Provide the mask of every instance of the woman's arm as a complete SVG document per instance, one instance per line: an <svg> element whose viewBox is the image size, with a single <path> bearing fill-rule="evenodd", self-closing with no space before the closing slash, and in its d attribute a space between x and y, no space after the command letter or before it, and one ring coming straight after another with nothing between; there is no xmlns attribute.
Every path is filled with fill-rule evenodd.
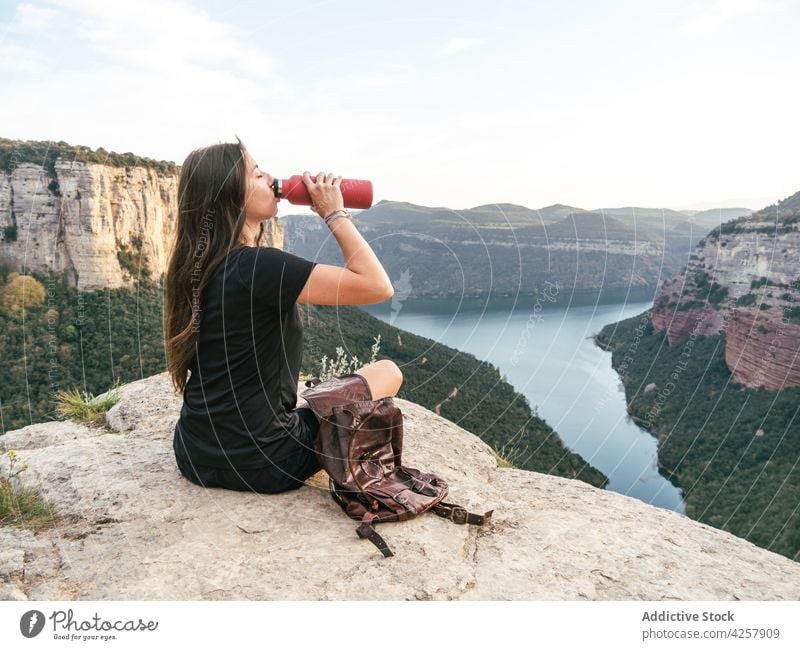
<svg viewBox="0 0 800 650"><path fill-rule="evenodd" d="M394 293L390 279L374 252L350 219L340 218L331 222L329 227L342 251L346 268L317 263L297 299L299 303L326 305L350 305L379 303L391 297ZM316 177L322 181L313 183L305 171L304 180L312 198L312 208L322 217L344 207L340 188L341 176L325 175L321 173Z"/></svg>

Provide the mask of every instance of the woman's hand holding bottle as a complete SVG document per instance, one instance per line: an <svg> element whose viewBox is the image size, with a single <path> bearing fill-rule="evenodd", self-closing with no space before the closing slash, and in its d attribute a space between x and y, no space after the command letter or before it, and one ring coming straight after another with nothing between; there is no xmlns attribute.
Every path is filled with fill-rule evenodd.
<svg viewBox="0 0 800 650"><path fill-rule="evenodd" d="M316 176L316 183L311 177L307 170L303 175L303 180L305 184L312 201L311 205L311 209L323 218L338 210L344 209L344 201L340 187L342 176L335 176L331 173L325 174L321 172Z"/></svg>

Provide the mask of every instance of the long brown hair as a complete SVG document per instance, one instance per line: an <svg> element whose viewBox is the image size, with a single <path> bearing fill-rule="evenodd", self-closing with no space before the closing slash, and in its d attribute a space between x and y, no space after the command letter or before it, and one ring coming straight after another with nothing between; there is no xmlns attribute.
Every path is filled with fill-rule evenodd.
<svg viewBox="0 0 800 650"><path fill-rule="evenodd" d="M203 292L217 266L233 251L241 247L240 237L245 224L244 203L246 187L245 146L237 135L235 143L220 143L192 151L186 158L181 168L178 186L178 221L166 275L164 327L168 370L175 391L181 393L185 390L188 372L196 352ZM256 245L261 246L264 234L264 222L261 221Z"/></svg>

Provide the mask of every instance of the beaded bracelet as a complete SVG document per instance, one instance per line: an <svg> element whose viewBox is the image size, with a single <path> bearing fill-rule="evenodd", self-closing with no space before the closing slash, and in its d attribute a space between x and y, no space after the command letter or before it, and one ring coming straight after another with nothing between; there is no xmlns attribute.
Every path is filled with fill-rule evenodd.
<svg viewBox="0 0 800 650"><path fill-rule="evenodd" d="M342 218L352 219L352 215L348 211L344 209L340 209L324 217L325 225L329 225L337 219Z"/></svg>

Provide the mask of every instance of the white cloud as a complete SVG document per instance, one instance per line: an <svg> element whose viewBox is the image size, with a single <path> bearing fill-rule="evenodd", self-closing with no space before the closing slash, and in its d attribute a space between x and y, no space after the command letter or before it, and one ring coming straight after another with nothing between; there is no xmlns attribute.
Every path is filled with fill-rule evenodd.
<svg viewBox="0 0 800 650"><path fill-rule="evenodd" d="M26 32L35 31L40 32L52 26L56 18L61 17L61 12L53 9L28 3L21 3L17 8L13 23L9 27L9 31L14 32Z"/></svg>
<svg viewBox="0 0 800 650"><path fill-rule="evenodd" d="M278 62L240 29L209 17L206 12L179 1L138 0L134 2L79 0L51 0L59 19L52 31L53 43L44 43L25 34L6 33L7 40L0 42L0 66L19 74L3 75L0 92L4 97L28 98L24 101L0 103L0 123L5 124L6 137L60 140L154 157L168 156L166 150L186 151L211 137L232 141L235 131L246 137L245 125L263 123L264 111L278 98L294 97L293 87L277 73ZM17 25L46 24L54 15L19 7Z"/></svg>
<svg viewBox="0 0 800 650"><path fill-rule="evenodd" d="M46 70L47 66L46 58L39 52L31 48L25 47L9 42L0 42L0 69L16 72L24 73L39 72ZM3 93L4 98L10 96L7 91Z"/></svg>
<svg viewBox="0 0 800 650"><path fill-rule="evenodd" d="M760 13L774 9L778 3L765 0L715 0L711 2L703 2L695 5L692 16L681 25L680 29L685 32L706 33L715 31L726 23L738 17Z"/></svg>
<svg viewBox="0 0 800 650"><path fill-rule="evenodd" d="M451 38L437 49L434 56L449 56L480 46L485 42L481 39L473 38L460 38Z"/></svg>
<svg viewBox="0 0 800 650"><path fill-rule="evenodd" d="M179 68L185 65L196 65L231 70L244 76L268 79L274 76L278 62L266 52L249 41L246 35L229 24L211 19L207 13L178 0L138 0L134 2L113 2L98 0L53 0L75 12L75 30L80 39L96 54L101 55L107 60L147 69Z"/></svg>

